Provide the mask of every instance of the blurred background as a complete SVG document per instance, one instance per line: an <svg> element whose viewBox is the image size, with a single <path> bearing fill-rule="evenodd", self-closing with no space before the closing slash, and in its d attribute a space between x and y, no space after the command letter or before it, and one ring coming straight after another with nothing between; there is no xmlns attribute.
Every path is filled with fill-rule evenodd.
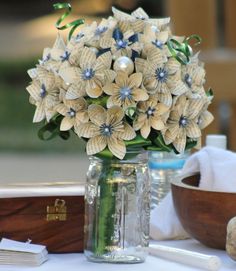
<svg viewBox="0 0 236 271"><path fill-rule="evenodd" d="M54 25L58 18L59 14L53 10L53 4L59 1L43 0L32 1L24 0L2 0L0 12L0 182L14 182L15 180L26 181L34 179L41 180L70 180L79 178L83 179L88 165L84 152L84 145L76 136L66 142L60 139L46 142L40 141L37 136L37 131L41 124L32 124L34 107L28 103L28 94L25 89L30 81L26 71L36 65L44 47L52 46L56 36L57 31ZM69 16L68 21L78 18L83 18L87 21L98 20L111 14L111 5L129 13L141 5L151 17L171 16L172 21L172 28L175 34L188 36L192 34L199 34L203 39L201 46L201 59L206 63L207 77L206 87L213 87L215 98L209 110L215 115L215 122L203 133L222 133L228 136L228 147L236 151L236 129L234 124L236 111L236 36L235 32L236 20L236 0L230 0L87 0L74 0L69 3L73 6L73 14ZM63 35L67 35L66 31L62 31Z"/></svg>

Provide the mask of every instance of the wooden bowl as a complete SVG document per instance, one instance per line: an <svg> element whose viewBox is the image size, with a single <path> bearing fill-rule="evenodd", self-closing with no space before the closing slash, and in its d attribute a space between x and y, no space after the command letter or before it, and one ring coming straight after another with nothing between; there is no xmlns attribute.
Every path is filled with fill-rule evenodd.
<svg viewBox="0 0 236 271"><path fill-rule="evenodd" d="M206 246L219 249L225 249L226 237L226 227L229 220L236 215L236 193L218 192L202 190L198 187L200 178L200 174L196 174L196 175L184 178L180 181L171 183L171 186L174 204L176 212L182 225L189 235L196 239Z"/></svg>

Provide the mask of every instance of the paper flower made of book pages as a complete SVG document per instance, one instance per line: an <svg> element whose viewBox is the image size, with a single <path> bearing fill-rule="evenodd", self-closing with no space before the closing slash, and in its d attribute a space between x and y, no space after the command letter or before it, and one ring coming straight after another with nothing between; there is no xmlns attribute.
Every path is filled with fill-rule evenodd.
<svg viewBox="0 0 236 271"><path fill-rule="evenodd" d="M99 155L99 157L124 159L128 150L140 151L142 149L173 151L180 153L192 147L199 147L201 142L201 131L214 120L212 114L208 111L208 107L212 100L212 91L205 90L205 72L204 65L198 58L199 53L194 53L189 44L190 39L201 40L195 35L186 38L173 35L169 26L170 18L153 19L148 16L143 9L139 8L129 15L112 7L113 15L107 19L80 26L80 30L70 31L69 39L65 42L59 34L52 48L44 49L43 56L37 65L28 72L32 80L31 84L27 87L30 97L30 102L37 107L32 121L37 122L46 121L38 133L42 139L45 132L51 133L51 138L58 135L67 140L71 131L75 132L78 136L86 141L86 150L88 155Z"/></svg>

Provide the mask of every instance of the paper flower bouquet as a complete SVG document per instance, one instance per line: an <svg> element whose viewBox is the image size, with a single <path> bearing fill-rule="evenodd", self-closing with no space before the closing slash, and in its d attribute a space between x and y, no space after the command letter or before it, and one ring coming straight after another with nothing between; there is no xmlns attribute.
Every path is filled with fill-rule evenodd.
<svg viewBox="0 0 236 271"><path fill-rule="evenodd" d="M157 19L151 19L140 7L130 15L113 8L113 16L106 19L102 19L100 23L94 22L89 25L85 24L65 43L59 34L53 47L44 50L42 59L36 67L28 71L33 82L26 88L30 95L30 102L36 106L33 122L45 122L43 127L39 132L40 137L45 138L45 132L51 132L49 138L58 135L67 140L70 129L87 142L86 149L88 155L99 155L103 157L116 157L122 160L130 149L140 150L141 148L155 150L174 151L179 154L188 148L200 145L201 131L213 120L213 116L207 109L212 97L211 92L204 89L205 77L205 71L203 65L198 58L198 54L193 54L189 42L191 38L199 39L196 35L188 38L173 36L169 27L169 18Z"/></svg>

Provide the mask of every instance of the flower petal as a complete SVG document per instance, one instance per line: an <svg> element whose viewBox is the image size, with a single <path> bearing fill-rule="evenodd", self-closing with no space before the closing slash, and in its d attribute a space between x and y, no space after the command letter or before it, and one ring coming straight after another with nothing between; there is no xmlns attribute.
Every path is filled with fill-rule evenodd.
<svg viewBox="0 0 236 271"><path fill-rule="evenodd" d="M202 98L200 99L191 99L189 103L188 112L188 118L192 119L196 118L196 117L202 109L204 105L204 102Z"/></svg>
<svg viewBox="0 0 236 271"><path fill-rule="evenodd" d="M180 133L181 133L183 129L180 127L178 122L176 123L172 123L174 124L169 125L168 129L170 132L174 137L174 138L178 137Z"/></svg>
<svg viewBox="0 0 236 271"><path fill-rule="evenodd" d="M156 107L158 115L162 115L168 111L169 109L169 107L162 103L157 103L157 106ZM154 115L157 115L155 113L154 111Z"/></svg>
<svg viewBox="0 0 236 271"><path fill-rule="evenodd" d="M99 134L98 131L99 128L97 126L90 122L86 123L84 123L77 126L75 126L75 131L76 133L79 137L90 138Z"/></svg>
<svg viewBox="0 0 236 271"><path fill-rule="evenodd" d="M46 89L48 89L48 90L54 87L55 83L55 75L51 72L47 71L45 68L39 67L37 69L37 73L39 81L43 84L45 85Z"/></svg>
<svg viewBox="0 0 236 271"><path fill-rule="evenodd" d="M170 117L169 117L171 121L177 122L178 123L182 114L182 112L180 112L177 110L172 110L170 113Z"/></svg>
<svg viewBox="0 0 236 271"><path fill-rule="evenodd" d="M141 72L141 73L143 72L147 62L146 60L140 58L136 58L135 61L135 68L136 72Z"/></svg>
<svg viewBox="0 0 236 271"><path fill-rule="evenodd" d="M111 52L108 52L104 53L98 57L95 65L94 68L96 70L110 69L112 61L112 57Z"/></svg>
<svg viewBox="0 0 236 271"><path fill-rule="evenodd" d="M169 107L171 107L172 103L172 95L168 92L166 93L160 93L158 94L159 100L159 101Z"/></svg>
<svg viewBox="0 0 236 271"><path fill-rule="evenodd" d="M36 123L42 121L45 117L46 116L45 111L43 104L44 103L39 103L36 108L34 115L33 122Z"/></svg>
<svg viewBox="0 0 236 271"><path fill-rule="evenodd" d="M142 113L140 114L139 114L135 121L134 120L133 126L136 131L142 129L140 128L144 125L147 118L147 115Z"/></svg>
<svg viewBox="0 0 236 271"><path fill-rule="evenodd" d="M116 133L118 138L125 140L131 140L135 138L136 134L134 130L128 123L124 122L124 131L122 132L118 132Z"/></svg>
<svg viewBox="0 0 236 271"><path fill-rule="evenodd" d="M130 14L135 18L139 18L141 19L142 17L142 21L144 19L148 19L149 17L145 11L140 7L138 8Z"/></svg>
<svg viewBox="0 0 236 271"><path fill-rule="evenodd" d="M128 84L130 88L139 88L140 84L141 86L142 80L142 73L133 73L129 78L128 80Z"/></svg>
<svg viewBox="0 0 236 271"><path fill-rule="evenodd" d="M192 75L192 79L196 85L201 86L203 83L204 85L205 79L205 72L204 68L197 66L196 66L194 70L194 73Z"/></svg>
<svg viewBox="0 0 236 271"><path fill-rule="evenodd" d="M101 38L100 43L101 48L107 49L105 48L111 48L115 42L116 41L112 38L107 38L103 37L105 38Z"/></svg>
<svg viewBox="0 0 236 271"><path fill-rule="evenodd" d="M176 59L172 57L172 58L169 59L166 65L166 67L168 71L169 74L173 74L177 72L179 70L180 70L181 65Z"/></svg>
<svg viewBox="0 0 236 271"><path fill-rule="evenodd" d="M129 21L133 19L133 17L129 14L126 13L119 10L114 7L112 7L112 11L114 15L115 18L119 21L125 20Z"/></svg>
<svg viewBox="0 0 236 271"><path fill-rule="evenodd" d="M81 77L82 73L81 74L81 69L76 67L66 67L68 68L61 69L59 72L59 74L66 83L75 83L79 81Z"/></svg>
<svg viewBox="0 0 236 271"><path fill-rule="evenodd" d="M123 87L127 87L128 85L128 75L124 72L120 71L116 73L118 74L117 75L115 79L116 84L121 88Z"/></svg>
<svg viewBox="0 0 236 271"><path fill-rule="evenodd" d="M107 101L107 108L111 108L113 106L117 106L121 107L122 103L120 99L119 99L117 95L113 95L109 97Z"/></svg>
<svg viewBox="0 0 236 271"><path fill-rule="evenodd" d="M155 48L152 49L148 51L147 60L156 64L156 65L160 65L167 61L168 60L164 58L162 53L159 49Z"/></svg>
<svg viewBox="0 0 236 271"><path fill-rule="evenodd" d="M64 41L61 35L59 34L58 34L55 42L53 46L53 49L58 49L65 50L66 48L65 42Z"/></svg>
<svg viewBox="0 0 236 271"><path fill-rule="evenodd" d="M27 72L31 79L35 79L37 76L37 68L31 68L33 69L29 69Z"/></svg>
<svg viewBox="0 0 236 271"><path fill-rule="evenodd" d="M107 84L102 88L105 93L109 95L114 95L118 90L118 88L116 84L113 83L109 83Z"/></svg>
<svg viewBox="0 0 236 271"><path fill-rule="evenodd" d="M55 106L55 110L59 113L64 116L66 116L68 111L69 111L68 108L63 104L61 103Z"/></svg>
<svg viewBox="0 0 236 271"><path fill-rule="evenodd" d="M86 111L79 111L81 112L77 112L76 115L76 123L79 125L81 122L84 123L88 122L89 120L88 112Z"/></svg>
<svg viewBox="0 0 236 271"><path fill-rule="evenodd" d="M112 138L108 138L108 147L109 149L112 153L114 155L118 158L121 159L123 159L126 153L126 148L125 144L122 140L116 139L115 139L111 137Z"/></svg>
<svg viewBox="0 0 236 271"><path fill-rule="evenodd" d="M181 135L174 140L173 144L176 149L179 153L183 153L185 149L186 143L186 135L183 131L181 134Z"/></svg>
<svg viewBox="0 0 236 271"><path fill-rule="evenodd" d="M130 28L132 23L132 27L133 26L132 22L127 20L122 19L122 20L119 21L118 24L121 31L124 32L128 31Z"/></svg>
<svg viewBox="0 0 236 271"><path fill-rule="evenodd" d="M201 136L201 131L198 125L192 120L188 120L188 124L185 129L186 129L186 133L188 137L196 139L194 138L197 138Z"/></svg>
<svg viewBox="0 0 236 271"><path fill-rule="evenodd" d="M75 120L74 118L66 117L64 117L61 123L60 128L61 131L65 131L69 130L74 126Z"/></svg>
<svg viewBox="0 0 236 271"><path fill-rule="evenodd" d="M79 63L80 63L80 67L83 69L92 68L96 62L96 55L92 50L87 47L84 47L82 51Z"/></svg>
<svg viewBox="0 0 236 271"><path fill-rule="evenodd" d="M162 134L163 136L164 141L166 145L168 145L174 141L176 137L174 134L173 134L168 130Z"/></svg>
<svg viewBox="0 0 236 271"><path fill-rule="evenodd" d="M60 49L52 49L50 52L50 57L54 60L59 61L61 60L61 56L63 56L64 50Z"/></svg>
<svg viewBox="0 0 236 271"><path fill-rule="evenodd" d="M143 82L146 89L150 92L154 92L156 91L158 86L158 82L154 76L153 77L149 77L144 79L144 82Z"/></svg>
<svg viewBox="0 0 236 271"><path fill-rule="evenodd" d="M169 86L170 92L174 95L179 96L187 92L188 90L187 86L186 85L183 81L179 80L178 81L174 81L170 79L169 78L170 83L168 83L168 88Z"/></svg>
<svg viewBox="0 0 236 271"><path fill-rule="evenodd" d="M146 120L140 131L141 131L141 133L142 137L147 138L149 136L151 129L150 125L148 120Z"/></svg>
<svg viewBox="0 0 236 271"><path fill-rule="evenodd" d="M108 82L113 82L116 76L116 72L112 70L104 70L103 72L105 76L105 80Z"/></svg>
<svg viewBox="0 0 236 271"><path fill-rule="evenodd" d="M161 41L162 43L166 43L166 42L168 39L169 34L168 31L162 31L158 33L157 34L157 39Z"/></svg>
<svg viewBox="0 0 236 271"><path fill-rule="evenodd" d="M76 84L71 84L66 93L66 99L71 100L76 99L80 97L84 97L86 95L85 88L85 83L82 81L80 81Z"/></svg>
<svg viewBox="0 0 236 271"><path fill-rule="evenodd" d="M88 140L86 147L86 151L88 155L93 155L102 151L106 148L107 143L105 137L99 135L94 137L93 137Z"/></svg>
<svg viewBox="0 0 236 271"><path fill-rule="evenodd" d="M40 86L39 82L35 81L32 81L34 82L25 89L29 92L29 93L32 98L37 101L41 100L40 93Z"/></svg>
<svg viewBox="0 0 236 271"><path fill-rule="evenodd" d="M132 93L133 99L136 101L144 101L148 100L149 96L144 89L134 89Z"/></svg>
<svg viewBox="0 0 236 271"><path fill-rule="evenodd" d="M114 106L110 108L107 111L107 116L108 118L110 123L112 124L119 123L124 117L124 111L118 106Z"/></svg>
<svg viewBox="0 0 236 271"><path fill-rule="evenodd" d="M96 85L95 83L94 86L89 87L91 88L87 88L87 91L86 91L89 97L94 98L98 98L103 92L102 88L101 87Z"/></svg>
<svg viewBox="0 0 236 271"><path fill-rule="evenodd" d="M153 127L154 129L159 131L164 129L165 127L164 123L163 122L160 118L156 118L152 117L150 121L152 129Z"/></svg>
<svg viewBox="0 0 236 271"><path fill-rule="evenodd" d="M106 119L107 115L106 111L102 106L94 104L91 104L88 108L88 112L91 122L92 122L97 125L100 126L106 122Z"/></svg>
<svg viewBox="0 0 236 271"><path fill-rule="evenodd" d="M199 125L200 129L203 129L209 125L214 119L213 115L208 111L203 112L200 116L199 121Z"/></svg>

